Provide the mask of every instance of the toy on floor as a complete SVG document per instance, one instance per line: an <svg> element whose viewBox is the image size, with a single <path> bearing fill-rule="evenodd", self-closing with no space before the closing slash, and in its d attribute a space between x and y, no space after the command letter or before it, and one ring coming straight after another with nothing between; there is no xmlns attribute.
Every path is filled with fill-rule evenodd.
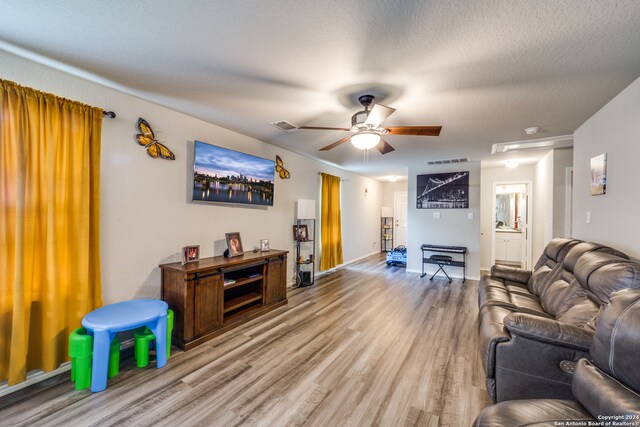
<svg viewBox="0 0 640 427"><path fill-rule="evenodd" d="M402 245L399 245L391 251L387 253L386 262L387 266L395 265L399 266L406 267L407 261L407 254L406 247Z"/></svg>

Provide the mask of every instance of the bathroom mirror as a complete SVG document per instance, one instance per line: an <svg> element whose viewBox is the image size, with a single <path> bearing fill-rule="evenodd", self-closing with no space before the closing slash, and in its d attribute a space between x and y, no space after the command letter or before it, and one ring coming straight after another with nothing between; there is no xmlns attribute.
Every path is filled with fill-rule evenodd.
<svg viewBox="0 0 640 427"><path fill-rule="evenodd" d="M500 185L496 186L496 203L495 224L496 230L520 230L526 221L527 208L526 193L526 185L522 184L511 184L507 185Z"/></svg>

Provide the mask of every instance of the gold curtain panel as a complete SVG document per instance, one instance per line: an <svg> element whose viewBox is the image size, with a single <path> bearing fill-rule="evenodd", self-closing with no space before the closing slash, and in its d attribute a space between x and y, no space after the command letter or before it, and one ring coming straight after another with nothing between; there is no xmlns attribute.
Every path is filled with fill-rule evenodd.
<svg viewBox="0 0 640 427"><path fill-rule="evenodd" d="M321 240L322 246L320 269L322 271L327 270L343 263L341 231L340 188L341 181L340 177L335 176L321 172L322 182L321 213Z"/></svg>
<svg viewBox="0 0 640 427"><path fill-rule="evenodd" d="M0 79L0 381L7 379L10 385L23 381L28 371L39 369L46 371L54 370L67 359L68 334L80 325L83 316L102 304L99 244L100 151L102 110L5 81Z"/></svg>

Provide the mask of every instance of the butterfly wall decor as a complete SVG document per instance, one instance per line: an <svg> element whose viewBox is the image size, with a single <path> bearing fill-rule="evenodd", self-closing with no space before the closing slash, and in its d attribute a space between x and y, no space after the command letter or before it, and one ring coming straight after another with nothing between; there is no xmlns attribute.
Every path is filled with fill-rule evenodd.
<svg viewBox="0 0 640 427"><path fill-rule="evenodd" d="M280 174L279 175L281 179L288 179L290 178L290 174L288 170L284 168L282 159L277 155L276 156L276 162L275 171Z"/></svg>
<svg viewBox="0 0 640 427"><path fill-rule="evenodd" d="M158 142L153 131L147 121L142 118L139 118L137 124L138 129L141 133L137 134L136 137L138 143L146 148L149 155L154 158L158 158L159 157L170 160L175 160L175 154L160 142Z"/></svg>

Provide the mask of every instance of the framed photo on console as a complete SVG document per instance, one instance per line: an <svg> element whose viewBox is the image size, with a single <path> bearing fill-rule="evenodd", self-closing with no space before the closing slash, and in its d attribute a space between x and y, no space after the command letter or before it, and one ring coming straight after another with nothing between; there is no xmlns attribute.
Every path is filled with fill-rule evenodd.
<svg viewBox="0 0 640 427"><path fill-rule="evenodd" d="M261 242L261 252L267 252L270 250L269 247L269 240L267 239L262 239Z"/></svg>
<svg viewBox="0 0 640 427"><path fill-rule="evenodd" d="M182 248L182 265L184 265L191 262L195 262L199 260L199 245L194 245L196 246L186 246Z"/></svg>
<svg viewBox="0 0 640 427"><path fill-rule="evenodd" d="M226 240L229 253L229 257L231 257L243 255L243 251L242 244L239 232L233 232L229 233L225 233Z"/></svg>

